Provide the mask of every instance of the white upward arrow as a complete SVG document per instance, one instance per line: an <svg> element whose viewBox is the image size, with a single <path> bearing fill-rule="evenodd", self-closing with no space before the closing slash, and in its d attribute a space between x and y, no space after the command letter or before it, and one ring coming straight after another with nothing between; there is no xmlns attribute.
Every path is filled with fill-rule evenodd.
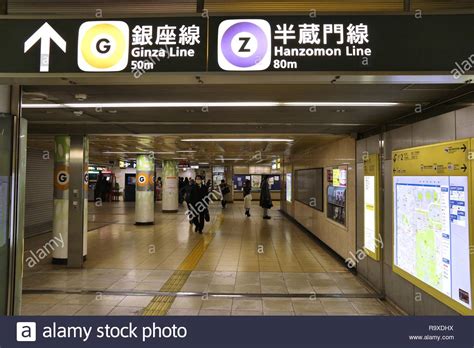
<svg viewBox="0 0 474 348"><path fill-rule="evenodd" d="M24 46L24 54L33 46L39 41L41 42L40 51L40 72L48 72L49 70L50 43L52 41L64 52L66 52L66 47L67 43L46 21L32 36L25 41Z"/></svg>

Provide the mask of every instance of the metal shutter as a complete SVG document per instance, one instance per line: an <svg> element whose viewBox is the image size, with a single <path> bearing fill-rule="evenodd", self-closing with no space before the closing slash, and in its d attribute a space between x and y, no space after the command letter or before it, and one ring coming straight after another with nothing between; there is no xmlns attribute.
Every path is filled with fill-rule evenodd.
<svg viewBox="0 0 474 348"><path fill-rule="evenodd" d="M53 173L54 165L53 154L50 152L50 159L43 159L43 150L33 149L29 148L27 154L26 182L25 223L25 237L29 237L38 234L52 230L53 204Z"/></svg>

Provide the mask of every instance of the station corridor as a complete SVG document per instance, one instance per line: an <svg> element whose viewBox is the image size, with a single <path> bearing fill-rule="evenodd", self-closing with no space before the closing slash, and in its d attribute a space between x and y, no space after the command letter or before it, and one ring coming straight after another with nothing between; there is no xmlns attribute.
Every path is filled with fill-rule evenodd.
<svg viewBox="0 0 474 348"><path fill-rule="evenodd" d="M194 232L185 215L183 206L177 214L162 214L158 202L155 208L155 226L135 226L134 221L134 203L104 203L98 207L89 202L88 256L83 269L68 269L64 266L52 265L50 256L31 268L25 261L24 288L22 314L27 315L389 315L400 314L385 302L380 300L372 289L347 270L343 263L319 242L278 211L278 206L271 210L272 220L262 220L262 211L254 201L251 218L244 217L243 203L229 204L224 211L217 202L211 206L211 222L206 225L203 236ZM24 240L26 258L47 243L52 235L47 233Z"/></svg>

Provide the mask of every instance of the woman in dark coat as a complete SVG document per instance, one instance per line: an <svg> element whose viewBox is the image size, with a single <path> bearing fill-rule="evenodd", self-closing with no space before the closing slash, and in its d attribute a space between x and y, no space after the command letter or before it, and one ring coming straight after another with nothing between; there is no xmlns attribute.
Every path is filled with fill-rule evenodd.
<svg viewBox="0 0 474 348"><path fill-rule="evenodd" d="M195 225L195 232L202 234L204 227L206 216L209 220L208 200L206 198L208 195L208 190L207 186L203 182L202 176L197 175L195 181L190 190L189 200L189 204L194 214L193 222Z"/></svg>
<svg viewBox="0 0 474 348"><path fill-rule="evenodd" d="M260 205L263 209L264 210L263 219L271 219L271 218L268 214L268 209L270 209L273 207L271 195L270 188L268 181L268 176L263 176L260 189L261 189L260 196Z"/></svg>

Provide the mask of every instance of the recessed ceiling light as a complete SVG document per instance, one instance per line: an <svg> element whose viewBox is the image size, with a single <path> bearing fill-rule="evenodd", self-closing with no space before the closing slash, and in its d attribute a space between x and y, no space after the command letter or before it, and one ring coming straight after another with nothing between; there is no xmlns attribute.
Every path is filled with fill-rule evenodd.
<svg viewBox="0 0 474 348"><path fill-rule="evenodd" d="M48 95L38 92L24 92L23 95L24 98L33 101L44 101L48 100Z"/></svg>

